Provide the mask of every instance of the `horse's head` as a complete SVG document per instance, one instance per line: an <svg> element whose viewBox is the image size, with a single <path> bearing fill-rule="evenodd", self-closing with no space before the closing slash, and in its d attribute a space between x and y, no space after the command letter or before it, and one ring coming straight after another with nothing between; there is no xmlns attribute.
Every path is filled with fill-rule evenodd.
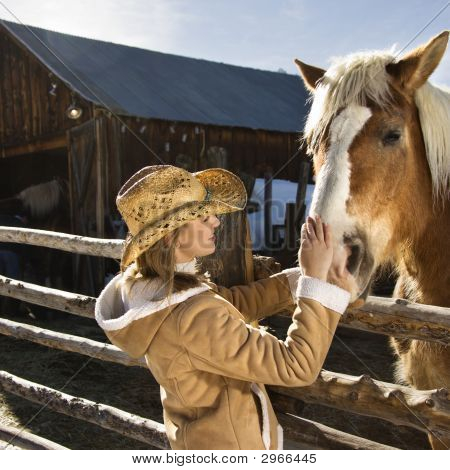
<svg viewBox="0 0 450 470"><path fill-rule="evenodd" d="M448 39L448 32L443 32L428 43L398 60L391 53L383 52L354 54L338 61L327 71L295 61L306 85L313 95L313 103L306 123L304 135L309 151L313 156L316 179L316 186L310 213L318 214L332 226L336 244L335 253L352 250L347 266L356 284L351 299L366 295L375 269L386 262L398 260L406 244L410 243L412 234L425 230L426 216L431 201L439 199L448 186L450 175L449 145L450 119L449 99L445 92L429 84L427 80L442 58ZM435 148L443 145L447 138L446 149Z"/></svg>

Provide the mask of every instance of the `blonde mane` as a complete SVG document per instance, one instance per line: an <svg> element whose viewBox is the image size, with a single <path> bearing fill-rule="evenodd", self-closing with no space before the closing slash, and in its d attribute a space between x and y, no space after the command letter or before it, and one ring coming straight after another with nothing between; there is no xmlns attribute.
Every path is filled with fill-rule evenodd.
<svg viewBox="0 0 450 470"><path fill-rule="evenodd" d="M17 196L22 202L24 206L28 209L33 217L41 217L45 216L54 210L59 204L62 189L60 183L56 180L52 180L52 181L32 186L20 192Z"/></svg>
<svg viewBox="0 0 450 470"><path fill-rule="evenodd" d="M416 91L415 97L415 101L418 108L423 136L432 179L434 197L444 201L450 198L450 91L432 84L428 82Z"/></svg>
<svg viewBox="0 0 450 470"><path fill-rule="evenodd" d="M351 54L343 58L335 58L314 91L313 102L304 129L304 138L308 145L308 153L312 154L316 152L326 130L337 113L351 104L366 106L371 101L384 108L392 103L392 96L389 85L389 76L386 70L386 65L396 60L396 54L393 48L388 51L373 51ZM428 161L432 177L433 195L435 199L440 198L444 200L450 196L450 91L434 86L428 82L417 90L415 99L419 112Z"/></svg>

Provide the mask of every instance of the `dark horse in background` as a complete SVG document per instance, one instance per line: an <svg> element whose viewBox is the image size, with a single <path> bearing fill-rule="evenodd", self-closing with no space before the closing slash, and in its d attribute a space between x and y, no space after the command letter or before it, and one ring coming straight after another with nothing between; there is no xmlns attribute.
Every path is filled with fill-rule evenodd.
<svg viewBox="0 0 450 470"><path fill-rule="evenodd" d="M336 240L336 252L344 250L351 252L347 268L354 283L353 300L366 294L377 267L388 263L394 266L399 276L394 296L406 298L418 303L450 307L450 92L444 88L433 85L427 80L440 62L446 50L449 34L447 30L399 59L388 51L356 53L339 60L327 71L296 61L304 81L314 98L305 129L305 136L309 153L313 155L317 181L311 208L312 213L320 214L325 221L331 224ZM396 379L420 390L450 387L450 347L439 343L405 338L392 338L391 343L398 358ZM432 448L450 449L450 440L434 432L429 437Z"/></svg>
<svg viewBox="0 0 450 470"><path fill-rule="evenodd" d="M69 204L68 195L68 182L61 178L56 178L49 181L31 186L8 198L0 199L0 225L33 228L61 232L70 232ZM15 253L20 261L20 280L61 289L67 288L71 276L70 263L70 255L53 249L10 243L0 243L0 250ZM40 309L33 307L33 311Z"/></svg>

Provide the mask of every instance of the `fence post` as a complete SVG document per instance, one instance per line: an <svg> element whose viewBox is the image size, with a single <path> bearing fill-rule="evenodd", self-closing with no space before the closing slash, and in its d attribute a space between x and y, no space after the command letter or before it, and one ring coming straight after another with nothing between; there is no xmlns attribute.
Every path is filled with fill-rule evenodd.
<svg viewBox="0 0 450 470"><path fill-rule="evenodd" d="M294 224L296 232L296 237L299 238L301 226L304 222L305 218L306 203L305 203L307 187L309 177L310 167L310 163L303 160L300 164L300 168L298 185L296 199L296 213L294 221Z"/></svg>
<svg viewBox="0 0 450 470"><path fill-rule="evenodd" d="M264 250L270 252L273 246L272 241L272 177L272 173L268 171L264 172L264 246Z"/></svg>

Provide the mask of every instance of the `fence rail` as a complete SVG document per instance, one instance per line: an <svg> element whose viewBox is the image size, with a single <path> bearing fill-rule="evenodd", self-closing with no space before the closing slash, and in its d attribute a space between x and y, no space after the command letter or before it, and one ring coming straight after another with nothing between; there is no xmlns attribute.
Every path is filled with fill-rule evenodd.
<svg viewBox="0 0 450 470"><path fill-rule="evenodd" d="M409 302L402 299L391 299L373 296L369 296L365 305L356 309L348 309L341 320L339 325L354 329L398 337L406 337L428 341L438 342L445 345L450 344L450 308L424 305ZM0 275L0 294L61 311L94 319L95 298L15 280Z"/></svg>
<svg viewBox="0 0 450 470"><path fill-rule="evenodd" d="M26 380L4 371L0 371L0 387L7 392L18 395L31 401L45 406L50 409L100 426L162 449L170 448L163 425L155 421L143 418L113 407L66 394L60 391Z"/></svg>
<svg viewBox="0 0 450 470"><path fill-rule="evenodd" d="M22 429L18 429L14 427L0 424L0 449L7 450L68 450L67 448L49 440L28 432Z"/></svg>
<svg viewBox="0 0 450 470"><path fill-rule="evenodd" d="M0 242L20 243L51 248L69 252L100 257L104 257L116 259L120 259L124 240L112 239L101 239L35 229L21 228L15 228L0 226Z"/></svg>

